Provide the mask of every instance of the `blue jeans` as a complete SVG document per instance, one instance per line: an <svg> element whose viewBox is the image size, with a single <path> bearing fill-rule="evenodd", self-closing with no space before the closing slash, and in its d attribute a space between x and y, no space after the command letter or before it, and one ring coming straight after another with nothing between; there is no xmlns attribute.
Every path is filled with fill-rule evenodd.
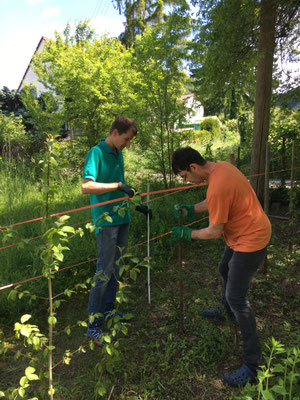
<svg viewBox="0 0 300 400"><path fill-rule="evenodd" d="M227 246L225 249L222 259L219 265L219 271L222 277L224 291L223 302L228 311L232 311L240 328L243 341L243 361L251 370L256 371L260 363L261 351L260 343L257 331L255 316L251 309L250 304L247 298L247 294L251 280L255 272L262 263L265 258L267 249L266 247L259 251L246 253L234 251Z"/></svg>
<svg viewBox="0 0 300 400"><path fill-rule="evenodd" d="M103 226L97 235L97 244L98 254L96 268L96 279L95 284L91 288L89 299L88 310L89 315L103 314L114 309L114 304L118 288L119 270L122 265L122 261L121 256L125 253L127 245L129 224ZM103 317L99 317L94 321L93 325L96 326L102 323ZM118 259L120 261L117 266Z"/></svg>

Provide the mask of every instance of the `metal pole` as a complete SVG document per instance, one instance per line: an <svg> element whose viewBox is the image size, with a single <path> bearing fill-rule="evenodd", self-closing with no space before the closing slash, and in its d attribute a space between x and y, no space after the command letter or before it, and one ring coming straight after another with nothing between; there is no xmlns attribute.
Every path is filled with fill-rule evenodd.
<svg viewBox="0 0 300 400"><path fill-rule="evenodd" d="M269 213L269 176L270 156L270 144L271 143L267 142L266 147L265 166L265 172L264 191L264 211L267 216ZM264 266L263 270L266 275L268 271L267 260L267 254L266 254L264 262Z"/></svg>
<svg viewBox="0 0 300 400"><path fill-rule="evenodd" d="M180 333L184 333L183 320L183 292L182 273L182 243L180 239L178 242L178 263L179 271L178 269L179 275L179 284L180 304L180 310L179 327ZM178 226L182 226L182 211L183 210L179 209L180 217L179 215L178 222Z"/></svg>
<svg viewBox="0 0 300 400"><path fill-rule="evenodd" d="M147 250L148 266L149 266L150 262L150 216L148 212L147 217ZM148 303L150 306L151 302L151 296L150 277L150 268L148 267L147 270L147 277L148 297ZM147 193L151 192L150 191L150 183L148 180L147 185ZM149 194L147 194L147 206L149 210Z"/></svg>
<svg viewBox="0 0 300 400"><path fill-rule="evenodd" d="M264 191L264 211L268 216L269 210L269 175L270 155L270 144L271 143L267 142L266 147L265 170L265 174Z"/></svg>

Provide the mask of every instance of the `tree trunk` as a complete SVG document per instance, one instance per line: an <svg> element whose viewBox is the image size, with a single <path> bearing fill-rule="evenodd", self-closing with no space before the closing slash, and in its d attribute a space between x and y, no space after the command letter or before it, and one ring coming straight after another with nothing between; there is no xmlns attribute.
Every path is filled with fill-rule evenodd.
<svg viewBox="0 0 300 400"><path fill-rule="evenodd" d="M272 89L272 72L275 43L276 8L273 1L269 0L261 0L261 18L259 42L259 59L257 67L256 84L256 91L254 115L253 138L252 144L251 167L251 175L264 173L265 165L265 159L266 145L268 138L270 109ZM251 177L251 183L260 201L262 202L264 190L264 176Z"/></svg>

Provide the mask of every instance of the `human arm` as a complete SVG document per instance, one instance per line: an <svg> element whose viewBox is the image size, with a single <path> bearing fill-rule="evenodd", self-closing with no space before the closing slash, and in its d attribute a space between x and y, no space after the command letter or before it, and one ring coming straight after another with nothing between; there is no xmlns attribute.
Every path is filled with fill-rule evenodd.
<svg viewBox="0 0 300 400"><path fill-rule="evenodd" d="M108 183L96 182L91 179L83 179L81 185L81 190L82 194L94 194L98 195L103 194L109 192L118 190L118 188L119 182Z"/></svg>
<svg viewBox="0 0 300 400"><path fill-rule="evenodd" d="M208 207L206 199L202 201L202 202L194 204L194 211L195 213L199 213L208 211Z"/></svg>
<svg viewBox="0 0 300 400"><path fill-rule="evenodd" d="M100 182L96 182L91 179L82 179L81 188L81 190L83 194L94 194L98 195L113 191L119 190L123 192L130 197L132 197L136 194L136 190L131 186L125 184L121 182L105 183Z"/></svg>
<svg viewBox="0 0 300 400"><path fill-rule="evenodd" d="M218 224L216 225L211 222L207 228L195 230L183 225L172 228L171 237L173 241L184 240L189 240L187 241L196 240L202 240L215 239L219 238L222 234L224 226L224 224Z"/></svg>
<svg viewBox="0 0 300 400"><path fill-rule="evenodd" d="M201 240L216 239L220 238L223 232L224 227L224 223L218 224L213 224L210 220L209 226L205 228L197 230L192 230L191 235L191 239L197 240Z"/></svg>

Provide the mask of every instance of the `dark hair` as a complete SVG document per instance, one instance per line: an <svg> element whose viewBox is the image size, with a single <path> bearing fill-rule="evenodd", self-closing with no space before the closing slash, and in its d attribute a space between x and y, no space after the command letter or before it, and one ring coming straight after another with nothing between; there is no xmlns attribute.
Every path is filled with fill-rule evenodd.
<svg viewBox="0 0 300 400"><path fill-rule="evenodd" d="M110 134L115 129L117 130L119 134L121 134L125 133L130 130L131 131L133 132L134 136L137 134L137 128L134 121L126 116L120 116L122 117L117 117L113 123L110 130Z"/></svg>
<svg viewBox="0 0 300 400"><path fill-rule="evenodd" d="M190 147L184 147L186 148L181 148L177 150L173 153L172 162L172 166L173 172L177 175L179 171L189 171L190 169L190 164L194 163L203 166L206 164L206 160L202 157L198 151Z"/></svg>

